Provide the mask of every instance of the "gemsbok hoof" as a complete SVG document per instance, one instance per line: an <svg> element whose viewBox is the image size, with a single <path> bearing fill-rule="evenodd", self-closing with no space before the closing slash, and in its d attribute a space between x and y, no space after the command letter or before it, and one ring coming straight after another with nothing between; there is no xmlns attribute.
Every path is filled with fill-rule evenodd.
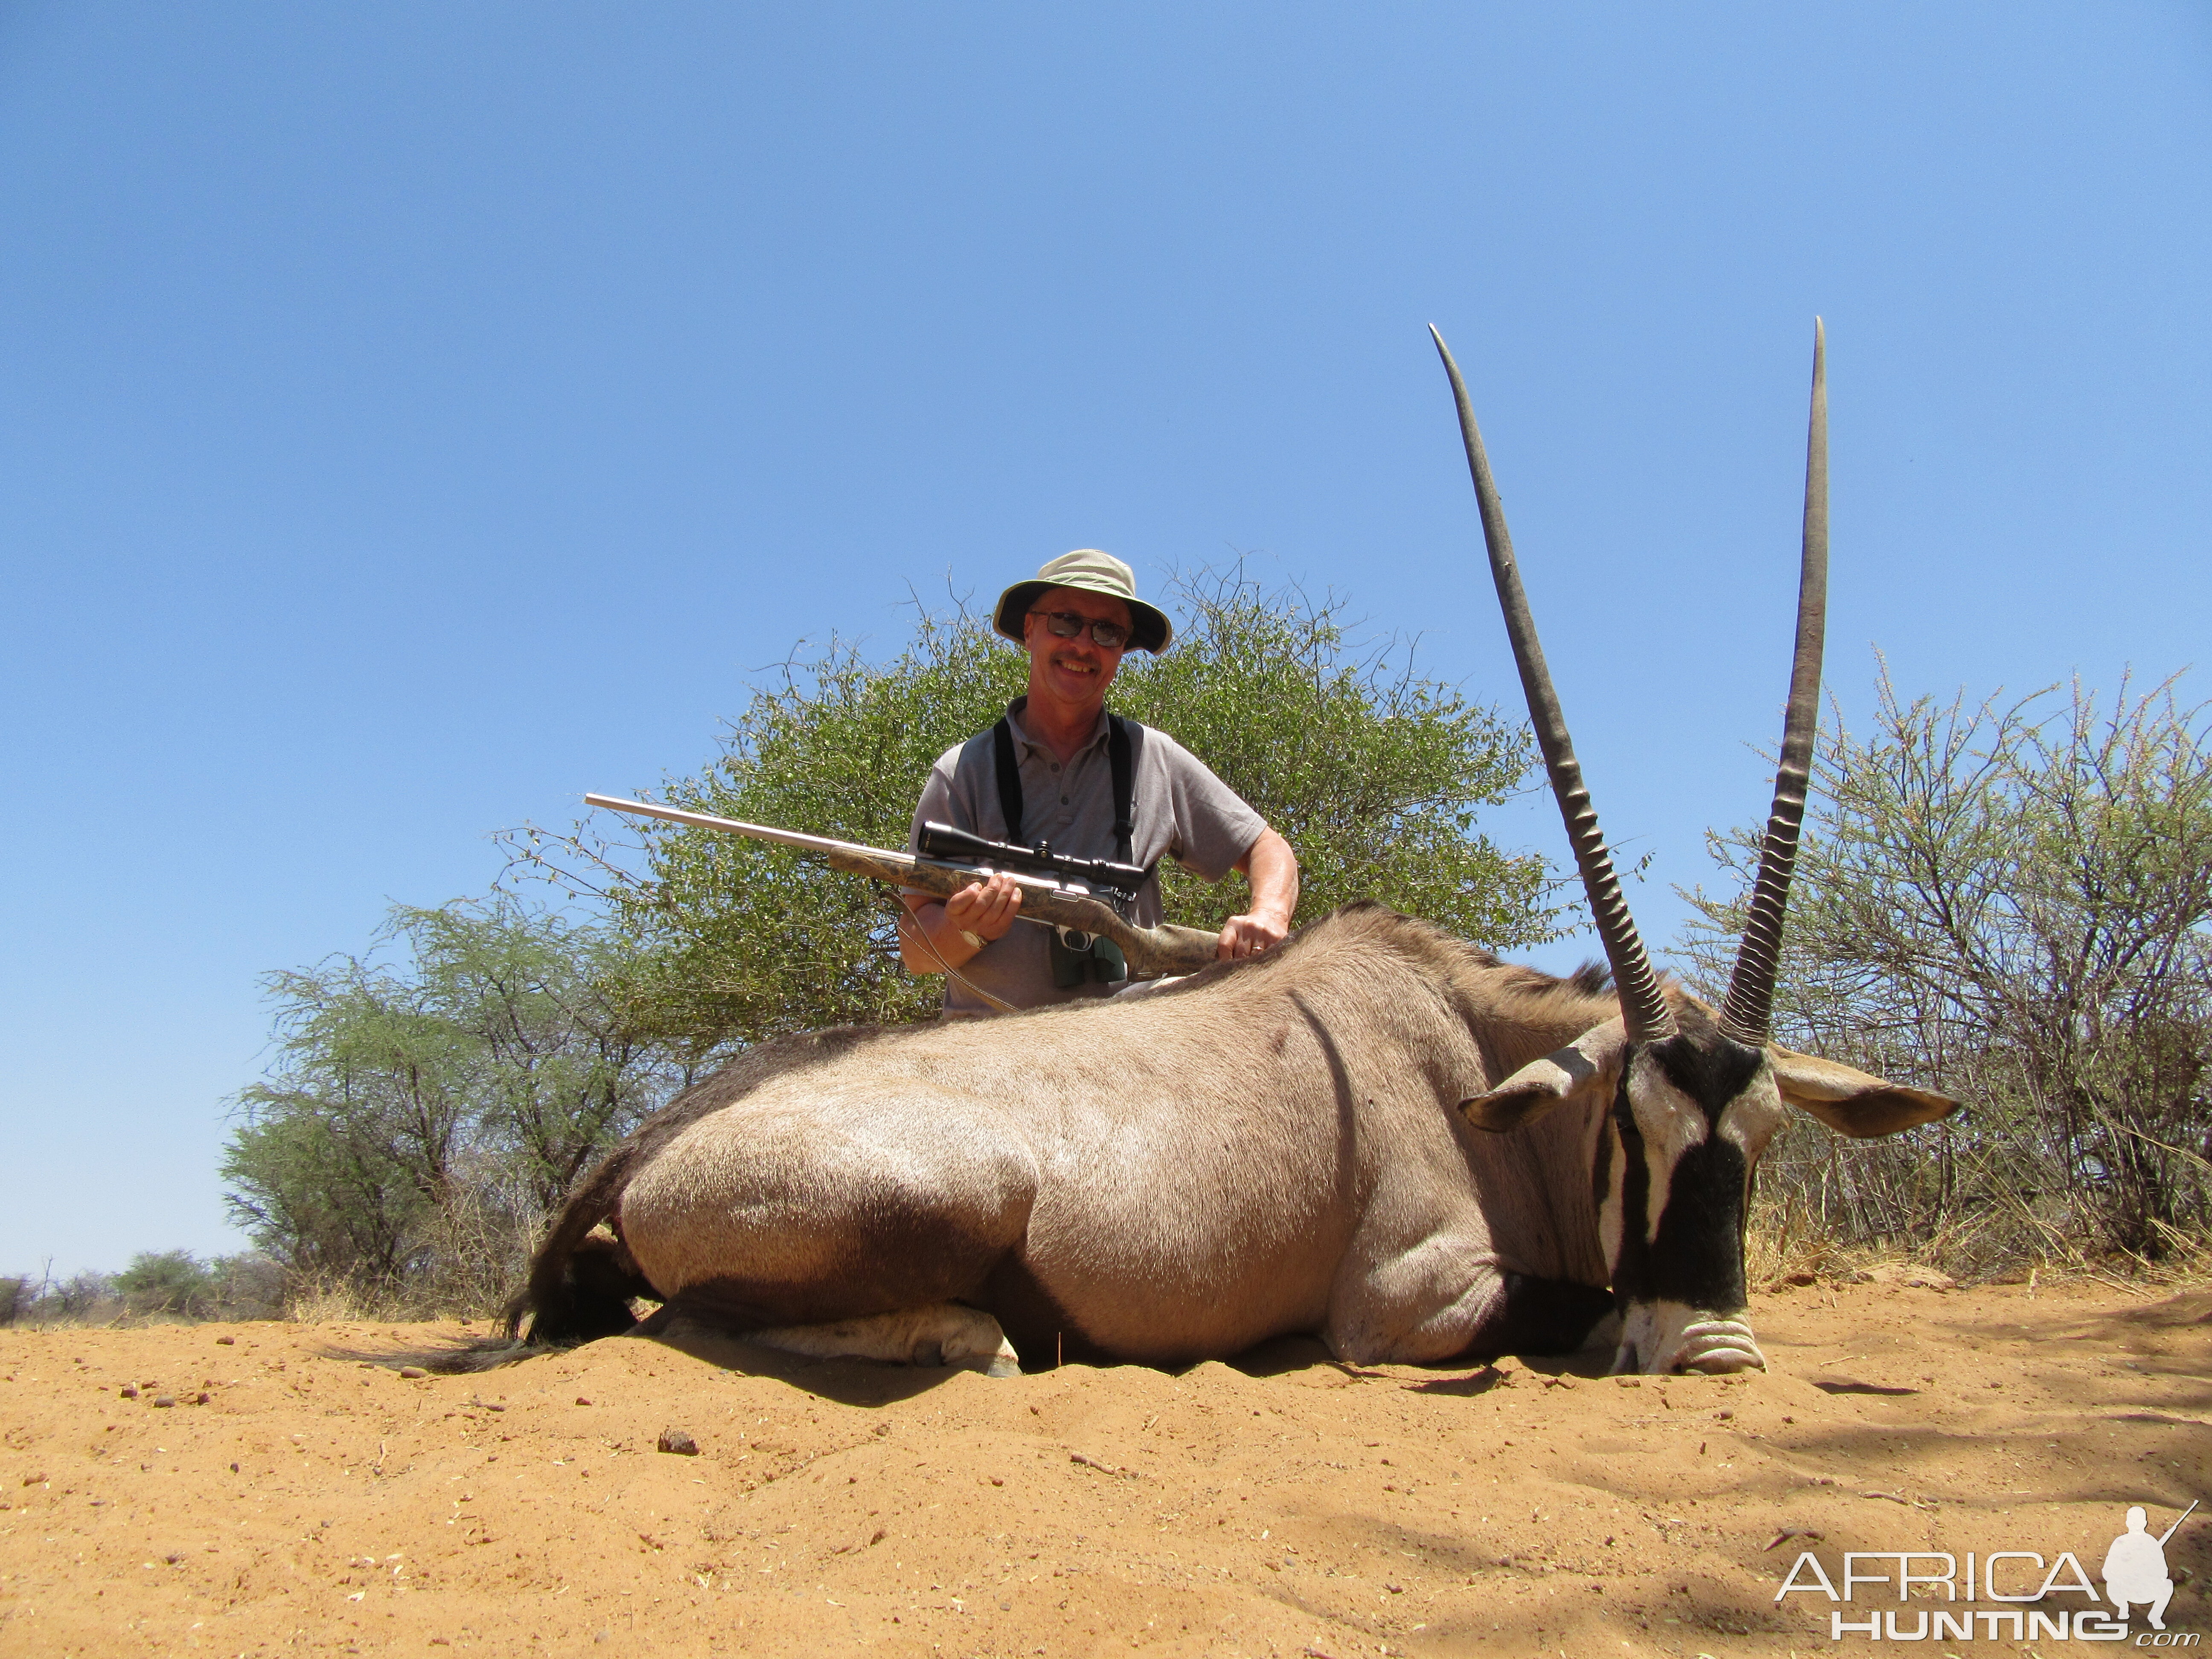
<svg viewBox="0 0 2212 1659"><path fill-rule="evenodd" d="M1613 1370L1617 1374L1632 1373L1722 1375L1768 1368L1750 1327L1743 1321L1671 1304L1632 1304L1624 1322L1622 1339Z"/></svg>
<svg viewBox="0 0 2212 1659"><path fill-rule="evenodd" d="M1737 1320L1717 1319L1692 1324L1683 1331L1682 1341L1668 1370L1715 1375L1767 1370L1767 1364L1748 1325Z"/></svg>
<svg viewBox="0 0 2212 1659"><path fill-rule="evenodd" d="M965 1305L944 1303L880 1315L814 1325L757 1329L748 1334L749 1340L760 1345L814 1358L853 1358L927 1368L964 1369L1001 1378L1020 1376L1018 1358L999 1323L992 1316Z"/></svg>

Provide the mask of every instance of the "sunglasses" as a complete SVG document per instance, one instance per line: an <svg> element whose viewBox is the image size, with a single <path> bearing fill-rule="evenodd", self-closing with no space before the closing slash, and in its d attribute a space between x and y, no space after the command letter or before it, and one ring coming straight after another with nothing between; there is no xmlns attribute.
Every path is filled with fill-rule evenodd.
<svg viewBox="0 0 2212 1659"><path fill-rule="evenodd" d="M1091 637L1100 647L1110 650L1121 648L1130 638L1130 629L1109 621L1093 620L1072 612L1034 611L1027 614L1044 618L1050 634L1065 640L1077 638L1088 630Z"/></svg>

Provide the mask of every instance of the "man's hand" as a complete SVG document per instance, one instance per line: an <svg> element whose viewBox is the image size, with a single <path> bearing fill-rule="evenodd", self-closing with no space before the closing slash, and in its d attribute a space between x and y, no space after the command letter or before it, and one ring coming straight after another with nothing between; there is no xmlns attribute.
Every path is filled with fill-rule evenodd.
<svg viewBox="0 0 2212 1659"><path fill-rule="evenodd" d="M1011 874L999 871L985 881L963 889L945 901L942 908L946 926L956 934L974 934L987 943L1002 937L1013 926L1021 905L1021 890Z"/></svg>
<svg viewBox="0 0 2212 1659"><path fill-rule="evenodd" d="M1270 916L1248 913L1231 918L1222 929L1217 957L1222 960L1253 956L1282 943L1287 936L1287 927Z"/></svg>
<svg viewBox="0 0 2212 1659"><path fill-rule="evenodd" d="M1232 868L1249 877L1254 899L1251 911L1231 918L1222 930L1217 957L1224 960L1253 956L1281 944L1287 936L1290 921L1295 911L1300 890L1297 859L1286 841L1273 829L1263 827L1253 845Z"/></svg>
<svg viewBox="0 0 2212 1659"><path fill-rule="evenodd" d="M901 927L901 958L908 972L927 975L963 965L990 942L1004 935L1012 926L1021 908L1020 890L1010 874L1000 872L985 881L969 885L942 902L910 893L902 896L913 918L911 924Z"/></svg>

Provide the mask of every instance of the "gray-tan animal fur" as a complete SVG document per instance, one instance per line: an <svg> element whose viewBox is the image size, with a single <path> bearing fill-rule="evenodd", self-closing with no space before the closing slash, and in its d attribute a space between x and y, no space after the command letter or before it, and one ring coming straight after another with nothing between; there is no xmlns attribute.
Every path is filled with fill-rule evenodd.
<svg viewBox="0 0 2212 1659"><path fill-rule="evenodd" d="M957 1302L994 1316L1026 1364L1105 1357L1167 1364L1231 1355L1279 1334L1315 1333L1347 1362L1435 1361L1479 1350L1570 1351L1611 1328L1610 1269L1589 1174L1609 1092L1506 1135L1475 1128L1457 1108L1618 1018L1611 996L1497 960L1421 921L1369 904L1333 915L1266 957L1215 968L1150 997L892 1032L831 1032L750 1055L638 1132L580 1189L540 1260L535 1336L555 1340L627 1328L630 1292L735 1331L812 1326ZM1928 1117L1930 1097L1776 1050L1775 1074L1796 1103L1852 1133L1881 1133ZM568 1251L603 1219L620 1236L580 1273ZM1746 1132L1761 1146L1780 1117L1779 1105Z"/></svg>

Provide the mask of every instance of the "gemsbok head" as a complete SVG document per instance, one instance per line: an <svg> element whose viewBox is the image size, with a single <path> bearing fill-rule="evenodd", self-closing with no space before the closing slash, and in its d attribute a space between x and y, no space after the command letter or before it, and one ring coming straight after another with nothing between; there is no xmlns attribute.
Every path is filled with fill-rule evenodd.
<svg viewBox="0 0 2212 1659"><path fill-rule="evenodd" d="M1460 372L1440 334L1431 329L1454 393L1494 580L1534 726L1620 996L1621 1014L1460 1107L1477 1127L1506 1133L1564 1106L1577 1106L1591 1118L1593 1194L1622 1327L1614 1370L1734 1371L1765 1365L1747 1322L1744 1240L1753 1168L1790 1104L1853 1137L1880 1136L1945 1116L1957 1103L1771 1044L1770 1027L1784 911L1805 806L1817 724L1827 570L1826 420L1823 330L1816 319L1796 648L1775 793L1749 911L1723 1006L1716 1018L1702 1005L1662 988L1651 967L1616 878L1541 651L1484 447Z"/></svg>

